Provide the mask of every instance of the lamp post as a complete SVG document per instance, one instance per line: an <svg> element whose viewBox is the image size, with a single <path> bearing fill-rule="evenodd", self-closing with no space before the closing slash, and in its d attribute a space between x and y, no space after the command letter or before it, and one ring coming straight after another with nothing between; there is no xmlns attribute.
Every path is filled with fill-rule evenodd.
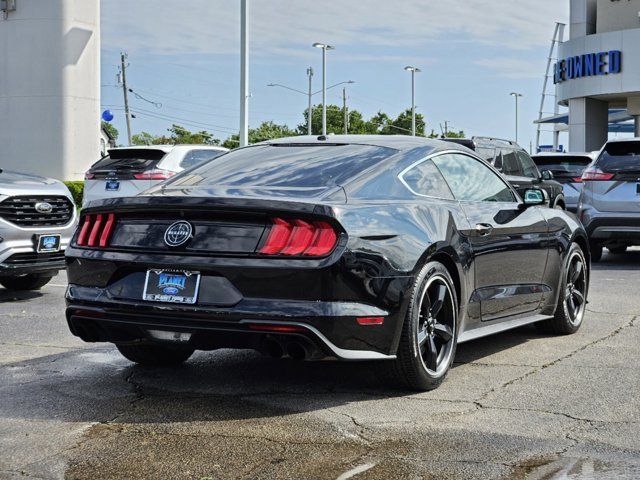
<svg viewBox="0 0 640 480"><path fill-rule="evenodd" d="M404 69L407 71L411 72L412 94L412 136L416 136L416 123L415 100L415 74L421 72L421 70L414 66L406 66Z"/></svg>
<svg viewBox="0 0 640 480"><path fill-rule="evenodd" d="M335 47L330 45L317 42L313 44L313 47L322 49L322 135L326 135L326 90L327 92L326 83L326 55L327 51L335 49Z"/></svg>
<svg viewBox="0 0 640 480"><path fill-rule="evenodd" d="M308 135L312 135L312 114L313 110L312 103L312 97L317 94L322 92L323 90L312 92L311 88L312 86L311 82L311 78L313 74L313 70L310 66L307 70L307 74L309 75L309 91L305 92L285 85L274 83L267 84L268 87L278 87L282 88L298 93L302 94L308 97L308 104L307 127ZM348 80L334 84L326 88L326 91L341 85L348 84L353 84L356 82L352 80Z"/></svg>
<svg viewBox="0 0 640 480"><path fill-rule="evenodd" d="M510 95L514 97L515 101L515 142L518 143L518 108L519 98L524 96L522 94L515 92L511 92Z"/></svg>
<svg viewBox="0 0 640 480"><path fill-rule="evenodd" d="M240 91L240 115L239 138L239 146L243 147L248 145L248 113L249 91L248 68L249 70L248 31L248 0L241 0L241 68Z"/></svg>

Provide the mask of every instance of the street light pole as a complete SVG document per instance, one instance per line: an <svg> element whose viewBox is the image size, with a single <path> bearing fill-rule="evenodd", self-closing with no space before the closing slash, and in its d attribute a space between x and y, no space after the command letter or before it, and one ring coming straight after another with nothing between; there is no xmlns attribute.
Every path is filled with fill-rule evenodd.
<svg viewBox="0 0 640 480"><path fill-rule="evenodd" d="M241 0L241 65L240 98L240 117L239 140L240 147L248 146L248 109L249 95L248 72L249 65L248 40L248 0Z"/></svg>
<svg viewBox="0 0 640 480"><path fill-rule="evenodd" d="M519 93L515 92L512 92L509 94L515 98L515 142L518 143L518 115L519 117L518 110L518 101L520 97L523 97L523 95Z"/></svg>
<svg viewBox="0 0 640 480"><path fill-rule="evenodd" d="M308 80L309 85L308 88L308 101L307 124L308 122L307 129L307 133L309 136L312 135L312 121L313 115L312 94L313 96L312 87L312 80L314 73L313 68L309 67L307 70Z"/></svg>
<svg viewBox="0 0 640 480"><path fill-rule="evenodd" d="M421 72L419 68L412 66L405 66L405 70L411 72L412 94L412 136L416 136L416 119L415 98L415 74Z"/></svg>
<svg viewBox="0 0 640 480"><path fill-rule="evenodd" d="M336 47L329 45L315 42L313 45L313 47L322 49L322 134L324 137L327 133L326 128L326 93L327 89L326 84L326 56L327 50L332 50Z"/></svg>

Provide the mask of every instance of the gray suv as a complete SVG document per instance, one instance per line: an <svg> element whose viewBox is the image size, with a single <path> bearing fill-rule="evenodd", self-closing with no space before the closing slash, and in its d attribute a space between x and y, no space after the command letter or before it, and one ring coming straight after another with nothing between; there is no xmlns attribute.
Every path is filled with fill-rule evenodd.
<svg viewBox="0 0 640 480"><path fill-rule="evenodd" d="M629 246L640 245L640 138L613 140L607 142L592 165L584 171L582 176L583 186L578 207L578 215L585 227L589 236L593 261L599 261L604 246L613 254L623 254Z"/></svg>
<svg viewBox="0 0 640 480"><path fill-rule="evenodd" d="M41 288L60 270L65 268L64 250L69 243L77 223L76 207L69 191L64 184L56 180L41 177L8 172L0 170L0 285L11 290L33 290Z"/></svg>

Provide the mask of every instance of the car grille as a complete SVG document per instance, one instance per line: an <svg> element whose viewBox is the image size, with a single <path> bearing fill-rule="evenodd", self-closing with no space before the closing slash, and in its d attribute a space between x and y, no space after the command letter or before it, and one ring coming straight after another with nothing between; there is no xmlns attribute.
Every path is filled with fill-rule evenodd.
<svg viewBox="0 0 640 480"><path fill-rule="evenodd" d="M73 216L73 204L69 199L63 196L18 196L11 197L0 203L0 217L18 226L33 227L60 226L68 224L71 220ZM52 209L50 213L41 213L36 210L37 203L47 203L51 205Z"/></svg>
<svg viewBox="0 0 640 480"><path fill-rule="evenodd" d="M30 252L26 253L21 253L15 254L6 259L4 263L6 265L16 266L31 265L46 265L64 262L65 256L64 252L46 253L41 253Z"/></svg>

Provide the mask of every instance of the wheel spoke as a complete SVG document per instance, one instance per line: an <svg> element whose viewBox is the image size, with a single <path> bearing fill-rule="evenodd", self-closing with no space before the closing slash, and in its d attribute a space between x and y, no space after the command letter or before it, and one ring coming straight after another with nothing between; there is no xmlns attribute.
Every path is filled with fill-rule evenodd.
<svg viewBox="0 0 640 480"><path fill-rule="evenodd" d="M439 283L437 287L436 298L431 303L430 313L433 318L437 317L443 307L446 296L447 290L445 286Z"/></svg>
<svg viewBox="0 0 640 480"><path fill-rule="evenodd" d="M567 299L567 306L570 314L572 318L575 314L576 308L573 297L571 294Z"/></svg>
<svg viewBox="0 0 640 480"><path fill-rule="evenodd" d="M579 306L583 304L585 299L584 300L584 295L578 290L574 290L573 293L573 299L575 303Z"/></svg>
<svg viewBox="0 0 640 480"><path fill-rule="evenodd" d="M433 371L437 371L437 358L438 354L435 342L433 336L428 336L428 346L426 354L426 364L429 369Z"/></svg>
<svg viewBox="0 0 640 480"><path fill-rule="evenodd" d="M453 336L453 334L452 330L449 326L444 324L436 323L434 327L434 331L435 335L436 335L446 342L450 341Z"/></svg>
<svg viewBox="0 0 640 480"><path fill-rule="evenodd" d="M418 334L418 345L421 351L424 352L425 347L428 337L428 333L423 328Z"/></svg>
<svg viewBox="0 0 640 480"><path fill-rule="evenodd" d="M581 261L577 261L572 271L571 278L571 284L575 284L578 280L579 279L583 269L583 265Z"/></svg>

